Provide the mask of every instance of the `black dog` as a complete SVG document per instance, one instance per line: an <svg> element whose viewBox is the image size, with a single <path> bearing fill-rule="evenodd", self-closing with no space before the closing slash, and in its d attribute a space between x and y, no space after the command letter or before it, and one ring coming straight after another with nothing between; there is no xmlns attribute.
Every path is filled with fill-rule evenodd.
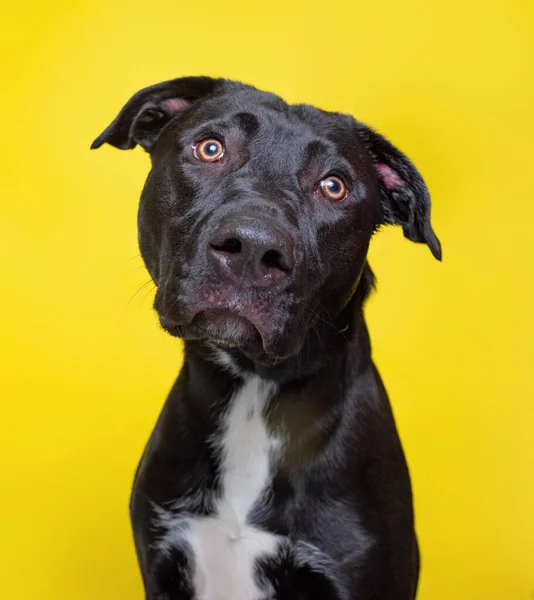
<svg viewBox="0 0 534 600"><path fill-rule="evenodd" d="M107 143L125 150L138 144L150 153L152 164L139 207L139 242L144 262L158 288L155 303L163 328L185 340L185 362L142 457L133 490L131 512L136 546L148 600L412 600L416 594L419 565L409 474L384 387L373 363L362 307L374 284L366 256L371 236L383 223L401 224L407 239L428 244L435 258L441 259L441 249L430 223L430 197L421 176L405 156L382 137L348 115L325 112L307 105L288 105L278 97L237 82L190 76L153 86L137 92L91 147Z"/></svg>

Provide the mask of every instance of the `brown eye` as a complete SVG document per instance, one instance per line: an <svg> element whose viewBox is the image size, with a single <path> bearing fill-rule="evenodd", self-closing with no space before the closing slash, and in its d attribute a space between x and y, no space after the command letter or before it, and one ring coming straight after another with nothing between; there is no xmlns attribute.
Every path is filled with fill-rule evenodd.
<svg viewBox="0 0 534 600"><path fill-rule="evenodd" d="M335 201L339 201L344 199L347 194L347 190L345 184L342 179L336 176L330 176L320 181L320 187L324 195L331 200Z"/></svg>
<svg viewBox="0 0 534 600"><path fill-rule="evenodd" d="M196 158L205 162L215 162L221 159L224 154L224 146L218 139L210 138L200 142L193 147L194 154Z"/></svg>

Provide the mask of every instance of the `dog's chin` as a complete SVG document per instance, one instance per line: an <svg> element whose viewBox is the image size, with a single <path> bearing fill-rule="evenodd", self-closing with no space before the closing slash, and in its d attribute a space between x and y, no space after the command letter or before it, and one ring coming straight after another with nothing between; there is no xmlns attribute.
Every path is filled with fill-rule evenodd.
<svg viewBox="0 0 534 600"><path fill-rule="evenodd" d="M187 325L179 325L174 321L160 315L160 322L163 328L172 335L186 340L194 340L206 342L221 349L234 350L241 352L250 359L267 364L274 363L293 354L295 349L289 350L285 344L278 344L269 337L268 332L262 331L249 319L230 310L224 309L211 309L198 312Z"/></svg>
<svg viewBox="0 0 534 600"><path fill-rule="evenodd" d="M260 351L263 346L263 339L261 333L250 320L229 310L215 309L199 312L192 320L186 330L191 331L192 335L208 341L213 345L223 348L233 348L252 353Z"/></svg>
<svg viewBox="0 0 534 600"><path fill-rule="evenodd" d="M159 315L161 326L171 335L188 340L199 340L208 342L219 347L229 349L234 348L249 353L257 353L263 350L263 336L250 320L229 310L219 309L212 309L199 312L186 325L181 325L163 315Z"/></svg>

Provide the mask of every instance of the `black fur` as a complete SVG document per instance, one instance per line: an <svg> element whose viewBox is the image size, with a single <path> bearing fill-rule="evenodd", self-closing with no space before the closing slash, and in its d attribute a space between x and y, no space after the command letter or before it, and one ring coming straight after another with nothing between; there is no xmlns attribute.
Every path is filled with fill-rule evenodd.
<svg viewBox="0 0 534 600"><path fill-rule="evenodd" d="M239 378L213 361L213 347L223 348L242 372L256 373L280 386L268 410L269 427L287 429L288 441L273 480L270 505L250 517L256 525L287 538L278 556L258 563L257 580L269 579L278 600L414 600L419 566L409 474L386 393L374 366L362 306L375 281L365 258L372 235L382 224L400 224L409 240L426 243L438 259L442 251L430 223L430 201L427 187L411 162L385 139L351 117L303 105L288 105L277 97L237 82L190 77L159 84L138 92L92 146L108 143L123 150L139 144L151 153L152 167L142 194L139 212L139 242L144 261L158 288L155 305L164 328L185 340L185 363L165 405L140 464L132 496L131 513L138 555L148 600L192 599L189 558L180 553L162 558L154 552L153 505L164 506L182 498L190 498L190 514L210 514L212 498L219 493L218 458L209 444ZM210 241L222 221L238 226L245 217L255 219L267 232L280 231L276 242L292 252L294 264L288 271L276 263L265 268L273 281L262 288L244 267L240 285L228 282ZM196 159L192 147L204 138L218 138L227 148L221 161L207 164ZM321 195L318 183L330 173L342 178L350 191L338 204ZM301 544L318 547L325 558L307 564ZM395 174L387 182L379 165L385 165Z"/></svg>

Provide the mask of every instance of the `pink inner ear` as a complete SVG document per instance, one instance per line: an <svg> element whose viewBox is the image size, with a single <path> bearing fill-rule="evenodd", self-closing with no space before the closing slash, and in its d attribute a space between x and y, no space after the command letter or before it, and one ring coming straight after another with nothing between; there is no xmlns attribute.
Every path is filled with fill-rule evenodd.
<svg viewBox="0 0 534 600"><path fill-rule="evenodd" d="M190 105L190 102L184 99L180 98L171 98L169 99L165 100L161 103L172 115L186 108Z"/></svg>
<svg viewBox="0 0 534 600"><path fill-rule="evenodd" d="M405 185L404 180L399 176L397 172L387 165L379 162L376 166L378 172L386 188L390 190L397 187L401 187Z"/></svg>

